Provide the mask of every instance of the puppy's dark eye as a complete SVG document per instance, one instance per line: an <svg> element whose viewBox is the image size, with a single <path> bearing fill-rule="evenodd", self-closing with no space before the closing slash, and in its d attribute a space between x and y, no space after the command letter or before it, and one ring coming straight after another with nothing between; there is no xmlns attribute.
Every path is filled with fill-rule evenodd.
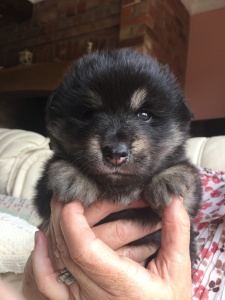
<svg viewBox="0 0 225 300"><path fill-rule="evenodd" d="M93 117L94 112L91 110L87 110L83 111L81 115L82 119L89 120Z"/></svg>
<svg viewBox="0 0 225 300"><path fill-rule="evenodd" d="M141 111L137 113L137 118L142 121L147 122L149 122L152 118L152 116L149 112L145 111Z"/></svg>

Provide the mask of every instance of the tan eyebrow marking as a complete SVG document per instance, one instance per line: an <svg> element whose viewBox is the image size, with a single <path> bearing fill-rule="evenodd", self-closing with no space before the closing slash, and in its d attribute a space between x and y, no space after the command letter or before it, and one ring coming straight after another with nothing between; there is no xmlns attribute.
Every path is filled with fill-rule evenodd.
<svg viewBox="0 0 225 300"><path fill-rule="evenodd" d="M131 102L130 105L131 109L137 110L137 109L141 107L141 106L144 101L145 95L146 97L147 91L143 88L139 88L141 89L137 89L133 94L131 98Z"/></svg>
<svg viewBox="0 0 225 300"><path fill-rule="evenodd" d="M101 108L102 106L102 100L101 96L91 90L88 90L87 94L88 96L88 100L93 107L97 109Z"/></svg>

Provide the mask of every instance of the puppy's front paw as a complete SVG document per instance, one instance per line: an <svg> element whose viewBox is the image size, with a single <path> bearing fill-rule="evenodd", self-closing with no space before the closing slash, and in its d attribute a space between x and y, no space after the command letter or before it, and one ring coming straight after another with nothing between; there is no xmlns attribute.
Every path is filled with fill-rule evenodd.
<svg viewBox="0 0 225 300"><path fill-rule="evenodd" d="M189 198L190 194L194 194L193 193L195 186L195 177L196 173L192 167L187 164L183 164L181 165L177 165L167 169L153 177L151 181L145 188L143 192L144 198L150 205L153 209L161 211L163 207L169 204L170 199L171 195L180 196L184 197L184 201Z"/></svg>
<svg viewBox="0 0 225 300"><path fill-rule="evenodd" d="M84 206L87 206L98 199L99 193L97 186L83 175L72 165L66 161L60 160L62 161L57 161L53 162L49 165L48 174L49 181L48 182L48 187L59 200L65 202L69 202L75 199L79 200Z"/></svg>

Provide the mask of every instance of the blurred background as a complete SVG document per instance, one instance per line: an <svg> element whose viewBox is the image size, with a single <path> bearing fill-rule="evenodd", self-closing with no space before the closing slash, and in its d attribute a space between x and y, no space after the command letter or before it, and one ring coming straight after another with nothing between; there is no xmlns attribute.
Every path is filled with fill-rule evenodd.
<svg viewBox="0 0 225 300"><path fill-rule="evenodd" d="M85 54L102 49L112 49L128 47L142 51L154 57L164 64L168 64L182 86L188 102L195 116L192 122L191 131L192 136L202 136L225 135L225 0L78 0L0 0L0 127L26 129L45 134L45 107L47 98L51 92L58 84L69 64L74 60Z"/></svg>

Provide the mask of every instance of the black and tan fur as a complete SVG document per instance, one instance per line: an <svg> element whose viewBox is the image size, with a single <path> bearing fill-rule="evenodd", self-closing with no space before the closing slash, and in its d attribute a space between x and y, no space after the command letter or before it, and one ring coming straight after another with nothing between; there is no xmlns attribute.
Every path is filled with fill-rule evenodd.
<svg viewBox="0 0 225 300"><path fill-rule="evenodd" d="M176 80L167 67L161 65L148 56L129 50L114 50L94 53L83 57L72 65L58 89L53 92L48 102L47 109L47 127L54 155L47 163L44 169L43 175L38 184L35 202L40 215L46 223L49 219L50 213L50 200L53 194L61 201L68 202L74 199L78 199L86 206L100 199L106 199L113 202L120 202L126 205L138 198L144 199L149 205L149 209L133 209L110 215L105 221L124 218L151 224L153 227L160 219L162 208L168 204L171 194L184 196L184 203L191 220L196 216L201 195L201 185L197 170L188 160L185 153L185 144L189 134L189 127L192 114L187 106L181 90ZM160 231L132 244L137 245L146 243L160 245ZM191 256L193 260L195 250L193 238L191 235Z"/></svg>

